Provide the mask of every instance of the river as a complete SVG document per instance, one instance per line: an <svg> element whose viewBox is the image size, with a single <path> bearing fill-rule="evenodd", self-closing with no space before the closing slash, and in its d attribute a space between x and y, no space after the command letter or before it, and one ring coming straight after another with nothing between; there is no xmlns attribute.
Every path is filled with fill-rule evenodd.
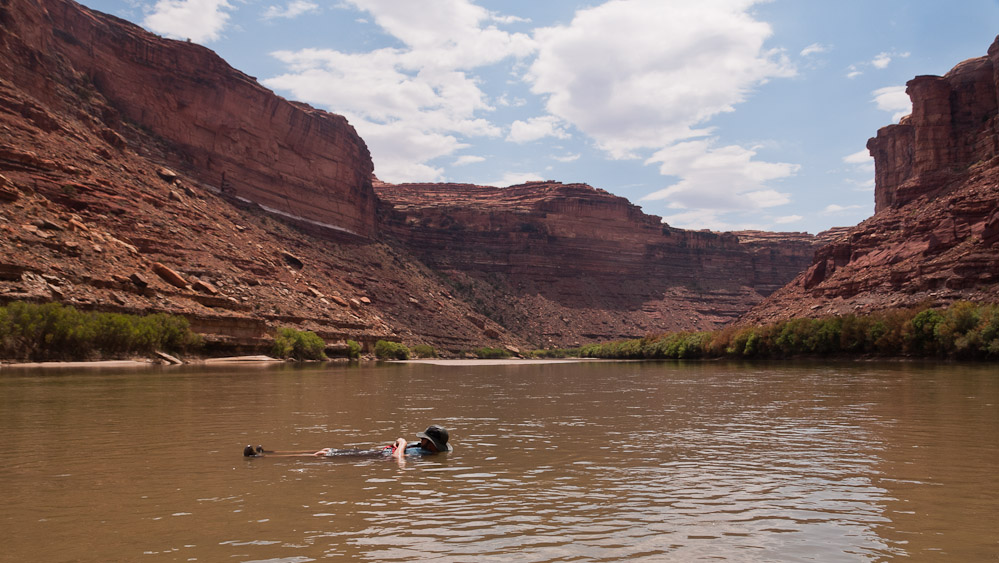
<svg viewBox="0 0 999 563"><path fill-rule="evenodd" d="M146 370L0 370L0 468L2 561L214 561L296 563L333 559L385 561L880 561L908 557L918 562L999 560L999 369L994 365L883 363L621 363L463 366L392 364L154 368ZM262 444L270 450L376 446L423 430L431 422L450 428L453 453L398 462L388 459L243 458L242 446Z"/></svg>

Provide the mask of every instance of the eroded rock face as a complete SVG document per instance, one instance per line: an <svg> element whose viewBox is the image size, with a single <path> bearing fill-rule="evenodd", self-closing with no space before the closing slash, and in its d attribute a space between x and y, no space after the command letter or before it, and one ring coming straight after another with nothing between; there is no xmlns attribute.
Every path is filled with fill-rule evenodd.
<svg viewBox="0 0 999 563"><path fill-rule="evenodd" d="M721 233L675 229L622 198L584 184L537 182L504 188L456 184L416 184L394 185L374 182L380 198L394 206L385 227L425 263L447 275L462 294L503 325L542 345L569 346L583 342L641 336L656 332L715 328L728 322L791 279L810 262L816 243L815 237L802 233Z"/></svg>
<svg viewBox="0 0 999 563"><path fill-rule="evenodd" d="M961 299L996 302L999 285L999 154L999 38L986 56L962 62L943 77L921 76L909 81L907 90L913 102L913 113L896 125L885 126L868 144L876 165L876 214L816 252L815 260L804 273L748 314L745 321L757 322L789 317L858 312L928 303L946 303Z"/></svg>
<svg viewBox="0 0 999 563"><path fill-rule="evenodd" d="M0 0L0 302L58 300L81 309L141 313L183 314L210 344L207 353L259 352L278 325L313 330L330 344L353 339L370 349L378 339L430 344L443 352L458 353L484 346L529 346L489 319L476 324L465 320L474 309L452 295L426 267L389 245L360 236L328 237L331 229L375 236L375 194L370 190L371 164L363 145L343 119L278 99L201 47L155 38L132 25L63 0ZM261 210L261 204L301 219L309 217L332 227L301 230ZM218 177L223 169L232 187L223 190Z"/></svg>
<svg viewBox="0 0 999 563"><path fill-rule="evenodd" d="M110 102L99 114L84 119L101 121L100 135L107 145L101 149L107 155L124 150L123 122L135 123L179 149L180 161L164 163L211 189L257 204L269 211L320 231L371 237L376 232L375 197L369 184L373 168L367 147L344 118L280 98L248 76L232 68L209 49L194 44L160 38L122 20L90 10L68 0L3 0L0 41L0 68L5 79L32 93L39 103L19 100L17 110L45 132L63 128L44 108L60 107L59 113L80 114L82 109L66 105L66 97L59 87L73 84L81 98L98 93Z"/></svg>
<svg viewBox="0 0 999 563"><path fill-rule="evenodd" d="M988 56L962 62L944 76L919 76L907 82L907 92L913 103L912 114L902 119L900 123L882 128L867 144L875 161L876 173L875 212L880 212L890 207L898 207L913 201L922 195L933 195L966 172L969 166L994 158L999 152L999 137L996 132L996 123L999 62L999 44L993 44Z"/></svg>

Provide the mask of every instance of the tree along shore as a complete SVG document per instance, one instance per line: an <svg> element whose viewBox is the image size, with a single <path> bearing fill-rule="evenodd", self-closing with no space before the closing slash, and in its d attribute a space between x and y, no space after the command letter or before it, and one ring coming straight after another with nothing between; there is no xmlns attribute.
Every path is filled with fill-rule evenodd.
<svg viewBox="0 0 999 563"><path fill-rule="evenodd" d="M651 335L644 338L586 345L575 349L538 351L537 355L549 357L581 357L615 359L693 359L697 358L776 359L801 356L836 357L912 357L934 359L999 360L999 305L958 302L944 309L924 307L885 310L867 315L853 315L792 319L761 326L733 326L710 332L680 332Z"/></svg>
<svg viewBox="0 0 999 563"><path fill-rule="evenodd" d="M662 359L776 359L805 356L832 357L899 357L999 361L999 304L956 303L944 309L924 307L886 310L871 314L792 319L761 326L733 326L710 332L680 332L651 335L644 338L585 345L574 349L537 350L524 355L535 358ZM202 344L201 336L191 331L186 318L164 314L140 315L80 311L57 303L38 304L14 302L0 308L0 359L21 362L104 360L153 355L157 352L198 353ZM326 343L313 333L280 327L275 334L272 356L302 360L325 360ZM378 359L409 359L411 350L401 343L378 341L375 352ZM504 349L482 348L465 355L480 358L507 358L512 354ZM427 345L415 345L413 351L415 357L434 358L438 353ZM346 354L351 359L359 358L361 346L348 340Z"/></svg>

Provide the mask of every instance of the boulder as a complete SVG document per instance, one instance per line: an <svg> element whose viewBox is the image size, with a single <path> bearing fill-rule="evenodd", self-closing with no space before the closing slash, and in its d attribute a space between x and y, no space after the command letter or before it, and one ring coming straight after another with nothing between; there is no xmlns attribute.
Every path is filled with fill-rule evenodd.
<svg viewBox="0 0 999 563"><path fill-rule="evenodd" d="M191 288L196 291L207 294L212 295L216 295L219 293L217 288L213 285L209 283L202 280L196 278L192 278Z"/></svg>
<svg viewBox="0 0 999 563"><path fill-rule="evenodd" d="M178 174L170 169L164 167L160 167L156 172L159 177L168 183L172 183L178 179Z"/></svg>
<svg viewBox="0 0 999 563"><path fill-rule="evenodd" d="M299 270L304 267L304 263L301 259L294 255L286 251L282 251L280 254L283 261L290 266L295 269Z"/></svg>
<svg viewBox="0 0 999 563"><path fill-rule="evenodd" d="M135 272L130 275L128 279L138 288L141 290L145 290L149 284L147 279L139 273Z"/></svg>
<svg viewBox="0 0 999 563"><path fill-rule="evenodd" d="M162 279L168 283L176 287L186 289L189 284L181 275L172 269L158 262L152 264L152 270Z"/></svg>

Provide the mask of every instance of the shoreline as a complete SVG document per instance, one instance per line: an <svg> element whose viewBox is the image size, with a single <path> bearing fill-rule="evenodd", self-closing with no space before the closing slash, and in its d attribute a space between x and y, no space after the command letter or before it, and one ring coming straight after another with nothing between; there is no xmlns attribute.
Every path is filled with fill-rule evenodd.
<svg viewBox="0 0 999 563"><path fill-rule="evenodd" d="M580 358L531 359L519 358L481 359L430 358L426 359L398 360L389 362L400 364L419 364L449 367L558 364L633 361L627 360ZM149 358L143 359L32 362L16 363L0 363L0 370L9 369L56 369L107 368L149 368L179 365L160 359ZM181 365L193 366L265 364L284 363L289 361L262 355L247 355L215 358L201 358L186 360ZM369 361L384 361L373 359Z"/></svg>
<svg viewBox="0 0 999 563"><path fill-rule="evenodd" d="M632 361L636 360L597 359L593 358L564 358L542 359L509 358L493 359L457 359L429 358L427 359L399 360L391 363L416 364L421 364L443 366L484 366L507 365L530 365L553 364L580 363L609 362Z"/></svg>
<svg viewBox="0 0 999 563"><path fill-rule="evenodd" d="M99 360L87 361L62 361L40 362L10 363L0 363L0 370L7 369L47 369L86 368L145 368L177 365L163 360L150 358L150 359ZM182 365L215 365L285 363L285 360L262 355L249 355L214 358L201 358L184 361Z"/></svg>

